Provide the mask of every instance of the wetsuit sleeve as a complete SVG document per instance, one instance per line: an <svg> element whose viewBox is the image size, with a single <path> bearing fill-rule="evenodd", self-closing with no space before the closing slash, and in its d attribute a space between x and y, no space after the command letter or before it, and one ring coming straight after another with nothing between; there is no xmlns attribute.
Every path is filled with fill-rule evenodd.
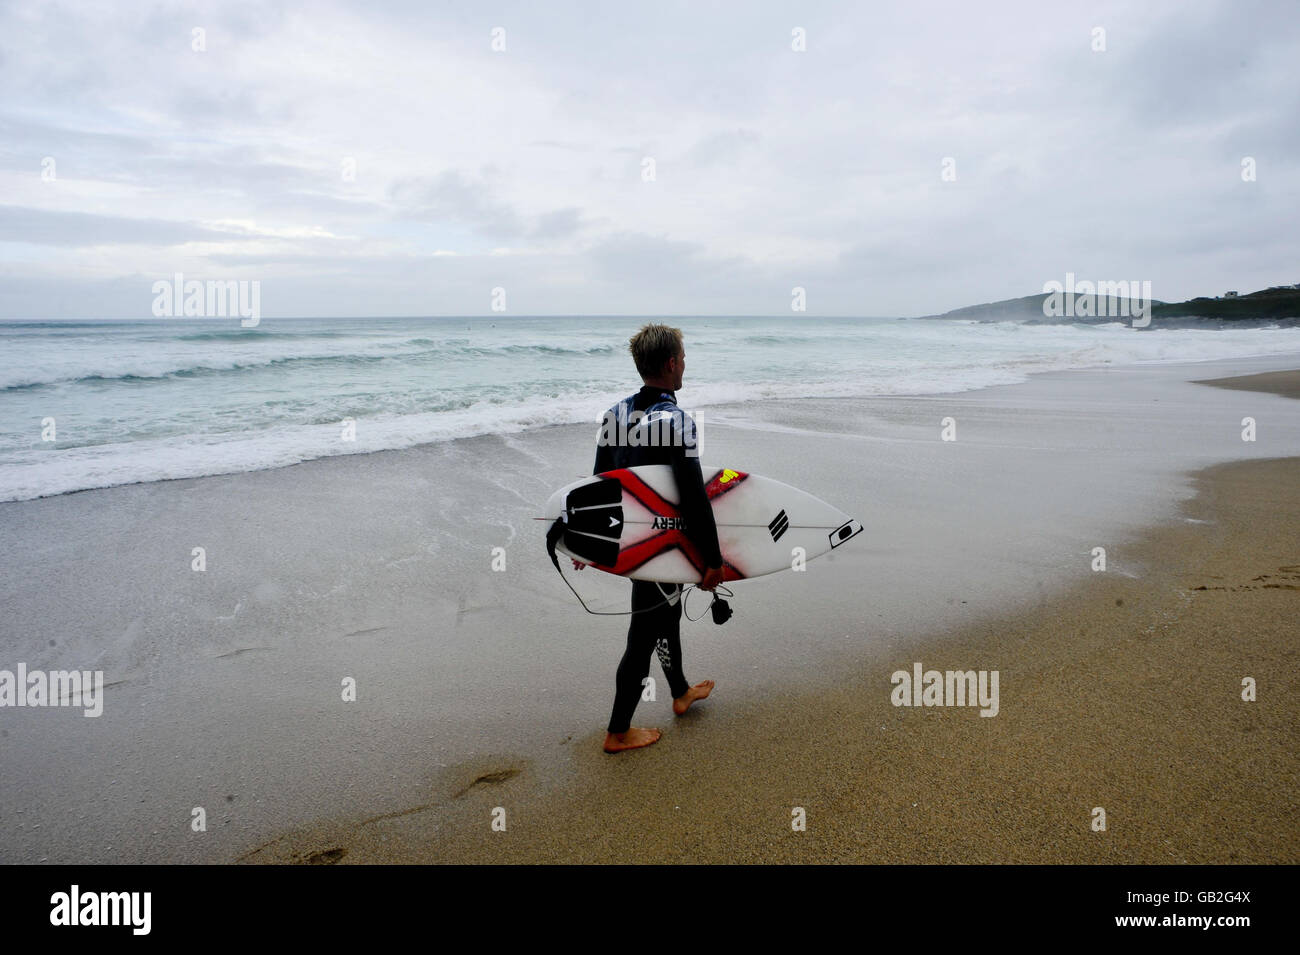
<svg viewBox="0 0 1300 955"><path fill-rule="evenodd" d="M704 484L701 466L697 455L689 452L684 442L673 441L672 465L680 496L679 510L686 523L686 534L700 550L707 568L718 568L723 566L715 520ZM693 421L685 431L692 439L695 433ZM675 416L675 427L682 428L682 417Z"/></svg>

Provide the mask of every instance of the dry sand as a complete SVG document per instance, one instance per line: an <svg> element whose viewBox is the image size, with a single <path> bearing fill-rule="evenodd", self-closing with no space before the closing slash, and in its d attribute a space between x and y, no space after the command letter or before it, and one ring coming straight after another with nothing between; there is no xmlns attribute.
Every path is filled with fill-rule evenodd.
<svg viewBox="0 0 1300 955"><path fill-rule="evenodd" d="M435 783L424 802L395 812L315 824L251 849L242 861L332 863L503 862L1298 863L1300 850L1300 458L1220 464L1195 474L1196 497L1183 505L1181 518L1147 532L1128 556L1147 570L1139 577L1102 571L1057 599L918 644L926 649L878 653L840 676L836 689L785 693L758 704L733 706L726 686L673 725L657 746L614 757L599 752L600 731L561 742L574 748L566 781L544 785L534 765L510 756L463 765ZM895 707L890 675L919 661L927 668L999 671L1000 711L988 719L971 707ZM1266 377L1278 394L1300 395L1300 373L1245 377L1253 389ZM792 831L793 808L806 810L807 831ZM1246 677L1257 684L1257 700L1242 700ZM493 810L504 809L505 831L492 831ZM1106 831L1093 830L1096 808L1105 809Z"/></svg>
<svg viewBox="0 0 1300 955"><path fill-rule="evenodd" d="M1278 371L1199 381L1195 383L1236 390L1272 393L1300 400L1300 375L1293 371Z"/></svg>

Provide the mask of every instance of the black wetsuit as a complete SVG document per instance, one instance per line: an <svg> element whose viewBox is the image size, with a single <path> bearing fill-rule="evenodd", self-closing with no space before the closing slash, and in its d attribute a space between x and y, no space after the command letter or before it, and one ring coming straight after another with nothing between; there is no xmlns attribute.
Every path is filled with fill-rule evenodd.
<svg viewBox="0 0 1300 955"><path fill-rule="evenodd" d="M672 465L680 496L679 509L685 523L684 531L699 550L706 568L722 566L714 516L704 486L693 420L677 407L674 392L646 385L607 412L606 423L598 446L593 474L639 465L664 464ZM656 650L673 698L681 697L690 687L683 674L680 635L682 586L633 580L631 606L634 611L663 604L655 609L632 615L624 654L616 675L616 695L607 732L626 733L642 691L642 685L649 672L651 652ZM637 428L632 412L643 412L642 434L675 435L675 440L642 441L639 445L616 443L628 430Z"/></svg>

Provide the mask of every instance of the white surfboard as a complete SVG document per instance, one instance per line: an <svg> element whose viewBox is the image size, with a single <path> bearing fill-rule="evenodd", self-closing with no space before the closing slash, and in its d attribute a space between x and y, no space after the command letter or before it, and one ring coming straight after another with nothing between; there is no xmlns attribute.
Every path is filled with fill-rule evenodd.
<svg viewBox="0 0 1300 955"><path fill-rule="evenodd" d="M553 494L546 507L547 520L563 519L564 532L555 550L600 570L634 579L670 583L696 583L702 580L704 568L700 555L684 531L675 479L670 465L650 465L612 471L571 483ZM711 502L724 564L724 580L744 579L791 569L799 547L807 561L830 551L862 532L861 524L833 506L812 495L778 481L734 469L703 466L704 484Z"/></svg>

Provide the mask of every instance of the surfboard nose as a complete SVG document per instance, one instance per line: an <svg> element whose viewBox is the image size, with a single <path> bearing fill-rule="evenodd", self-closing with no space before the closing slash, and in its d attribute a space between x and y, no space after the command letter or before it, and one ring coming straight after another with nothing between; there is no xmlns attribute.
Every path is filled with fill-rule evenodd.
<svg viewBox="0 0 1300 955"><path fill-rule="evenodd" d="M832 531L829 536L830 544L832 549L842 544L863 531L861 523L853 519L851 519Z"/></svg>

